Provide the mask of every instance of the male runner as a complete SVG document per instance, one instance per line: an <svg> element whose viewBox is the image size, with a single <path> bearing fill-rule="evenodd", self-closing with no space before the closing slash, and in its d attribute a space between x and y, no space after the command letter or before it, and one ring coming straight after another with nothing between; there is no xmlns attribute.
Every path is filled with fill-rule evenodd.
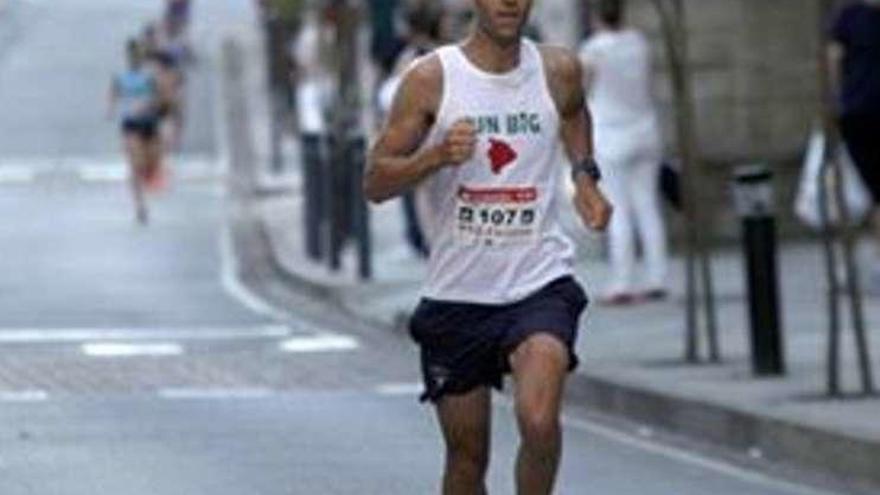
<svg viewBox="0 0 880 495"><path fill-rule="evenodd" d="M490 387L500 387L503 374L513 372L515 411L522 440L516 466L517 493L524 495L551 494L561 453L560 405L565 377L577 364L573 351L579 317L586 304L586 296L572 276L574 249L559 226L557 187L566 150L576 185L575 206L586 226L602 231L607 226L612 210L596 185L598 174L592 156L590 120L585 108L580 65L574 53L562 48L538 46L520 36L532 6L532 0L473 0L477 16L472 32L461 45L443 47L417 61L404 77L385 126L372 150L364 184L366 198L378 202L398 195L419 184L430 209L425 227L432 247L423 299L413 315L410 330L421 348L426 400L434 402L447 448L442 493L449 495L486 494L485 477L489 459Z"/></svg>

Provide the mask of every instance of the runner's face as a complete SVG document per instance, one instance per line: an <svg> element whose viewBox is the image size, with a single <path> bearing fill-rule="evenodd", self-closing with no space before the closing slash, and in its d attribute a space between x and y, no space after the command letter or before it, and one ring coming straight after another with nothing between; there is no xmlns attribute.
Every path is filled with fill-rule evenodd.
<svg viewBox="0 0 880 495"><path fill-rule="evenodd" d="M519 40L521 32L528 18L532 5L532 0L474 0L477 14L478 27L497 41L504 43L509 43Z"/></svg>

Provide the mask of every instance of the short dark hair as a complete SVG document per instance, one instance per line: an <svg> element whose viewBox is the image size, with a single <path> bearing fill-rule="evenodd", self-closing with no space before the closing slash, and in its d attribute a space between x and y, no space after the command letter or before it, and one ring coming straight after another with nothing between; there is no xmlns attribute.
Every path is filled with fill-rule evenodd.
<svg viewBox="0 0 880 495"><path fill-rule="evenodd" d="M622 25L625 15L625 0L598 0L598 14L603 23L613 28L618 28Z"/></svg>

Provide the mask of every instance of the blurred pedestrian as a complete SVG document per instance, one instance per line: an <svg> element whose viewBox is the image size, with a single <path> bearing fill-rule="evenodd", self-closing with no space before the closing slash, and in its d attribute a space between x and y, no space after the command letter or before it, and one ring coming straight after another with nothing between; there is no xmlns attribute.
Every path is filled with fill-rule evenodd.
<svg viewBox="0 0 880 495"><path fill-rule="evenodd" d="M574 246L562 229L558 216L560 163L569 162L572 180L576 183L575 206L585 227L604 230L611 210L597 186L598 168L593 160L579 64L575 55L564 48L538 45L522 36L533 2L529 0L472 0L477 15L470 35L463 43L444 46L417 60L404 75L387 120L370 153L364 184L366 198L378 203L418 186L430 208L427 229L431 250L423 296L410 321L410 334L420 346L425 399L434 403L447 450L442 494L484 494L490 453L491 387L501 387L504 375L512 373L514 405L521 440L516 466L516 494L547 495L553 492L562 450L560 414L567 373L578 366L574 348L586 296L574 276Z"/></svg>
<svg viewBox="0 0 880 495"><path fill-rule="evenodd" d="M305 9L301 26L289 47L289 57L291 64L291 77L294 89L295 124L300 138L301 160L306 198L305 207L306 252L312 260L319 261L324 251L324 237L322 232L329 227L329 212L325 210L326 191L330 189L327 183L330 178L327 162L330 132L328 118L335 82L332 64L335 35L333 12L330 5L314 1L309 3Z"/></svg>
<svg viewBox="0 0 880 495"><path fill-rule="evenodd" d="M871 193L874 202L873 225L876 250L872 279L872 290L880 292L880 210L877 206L880 201L880 0L860 0L843 8L835 20L830 33L831 40L829 51L832 83L838 94L838 107L840 131L855 165Z"/></svg>
<svg viewBox="0 0 880 495"><path fill-rule="evenodd" d="M393 71L395 62L405 43L399 32L399 0L369 0L370 18L371 23L370 52L374 65L378 70L380 79L384 79Z"/></svg>
<svg viewBox="0 0 880 495"><path fill-rule="evenodd" d="M167 22L175 26L180 32L187 32L190 22L191 12L191 0L166 0L166 6L164 16Z"/></svg>
<svg viewBox="0 0 880 495"><path fill-rule="evenodd" d="M610 226L609 245L612 276L601 301L608 304L625 304L646 299L660 299L666 297L667 253L666 232L659 199L659 175L662 158L662 147L652 89L651 49L647 40L640 32L626 25L624 0L598 0L597 32L580 47L580 56L585 74L585 86L589 96L589 106L593 115L597 159L603 165L604 179L601 185L616 209ZM641 243L645 264L644 279L640 282L636 277L636 241Z"/></svg>
<svg viewBox="0 0 880 495"><path fill-rule="evenodd" d="M144 192L151 182L156 180L161 163L161 146L158 135L158 117L159 95L158 84L153 73L145 67L143 49L137 41L133 39L126 44L127 69L112 78L109 100L109 116L118 112L121 123L122 136L130 171L130 184L134 202L137 221L142 224L148 224L149 215Z"/></svg>
<svg viewBox="0 0 880 495"><path fill-rule="evenodd" d="M406 28L406 43L397 60L393 72L380 86L378 97L378 121L382 121L389 110L404 71L419 58L429 53L442 43L441 32L445 12L442 4L432 0L410 0L405 9ZM428 258L429 249L420 222L416 199L417 191L412 190L405 193L401 198L405 224L404 235L409 245L418 256Z"/></svg>
<svg viewBox="0 0 880 495"><path fill-rule="evenodd" d="M179 151L182 141L184 119L183 112L184 100L184 81L183 70L177 58L160 44L155 24L149 24L144 31L142 41L145 52L146 63L155 75L159 92L159 103L158 114L160 121L160 138L163 144L163 152Z"/></svg>
<svg viewBox="0 0 880 495"><path fill-rule="evenodd" d="M323 135L328 132L326 119L335 83L332 62L334 53L335 33L331 8L327 6L320 6L316 1L305 10L300 28L290 45L289 50L295 89L295 107L297 111L296 125L300 132L309 135Z"/></svg>

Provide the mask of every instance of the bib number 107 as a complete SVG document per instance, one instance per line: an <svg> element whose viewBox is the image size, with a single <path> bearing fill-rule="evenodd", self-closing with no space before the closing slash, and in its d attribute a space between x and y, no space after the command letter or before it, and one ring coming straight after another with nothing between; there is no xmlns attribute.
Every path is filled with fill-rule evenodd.
<svg viewBox="0 0 880 495"><path fill-rule="evenodd" d="M477 208L469 206L460 206L458 214L458 219L461 224L471 224L478 223L483 225L504 226L515 226L524 227L532 225L536 219L535 210L531 208L497 207L483 208Z"/></svg>

